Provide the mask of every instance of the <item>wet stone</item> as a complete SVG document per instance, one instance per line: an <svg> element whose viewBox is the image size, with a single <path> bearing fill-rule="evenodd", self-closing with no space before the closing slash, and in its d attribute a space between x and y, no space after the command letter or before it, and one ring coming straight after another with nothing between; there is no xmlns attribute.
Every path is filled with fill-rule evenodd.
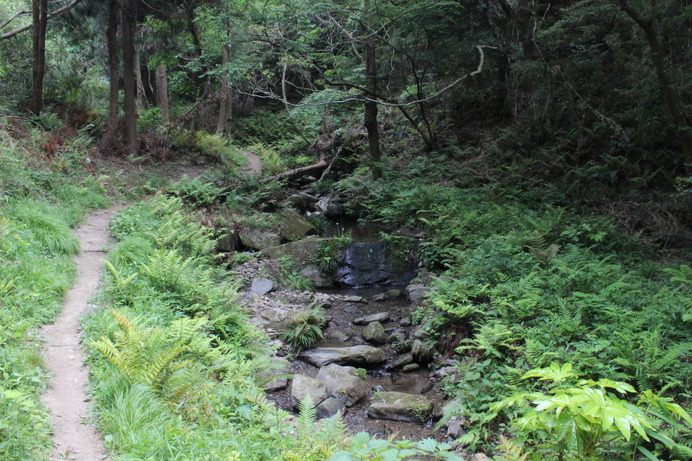
<svg viewBox="0 0 692 461"><path fill-rule="evenodd" d="M433 403L423 396L398 392L380 392L373 397L373 401L368 409L368 416L377 419L384 419L396 421L413 422L421 423L427 421L433 410Z"/></svg>
<svg viewBox="0 0 692 461"><path fill-rule="evenodd" d="M353 323L356 325L365 325L374 322L378 322L383 323L390 319L390 315L388 312L382 312L374 314L368 316L360 317L354 320Z"/></svg>

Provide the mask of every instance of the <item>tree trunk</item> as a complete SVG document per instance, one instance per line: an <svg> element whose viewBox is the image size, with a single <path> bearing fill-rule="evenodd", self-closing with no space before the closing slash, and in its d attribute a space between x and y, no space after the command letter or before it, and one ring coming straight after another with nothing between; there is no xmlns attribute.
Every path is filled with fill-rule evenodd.
<svg viewBox="0 0 692 461"><path fill-rule="evenodd" d="M676 127L676 133L684 155L685 168L688 175L692 175L692 134L686 117L679 105L669 80L664 61L664 51L652 22L644 18L636 9L631 6L627 0L617 0L617 2L624 12L629 15L642 30L646 37L652 56L652 60L657 77L658 83L661 88L664 101Z"/></svg>
<svg viewBox="0 0 692 461"><path fill-rule="evenodd" d="M168 87L167 68L162 64L158 64L155 71L156 85L156 104L160 111L161 120L164 125L168 125L170 122L170 109Z"/></svg>
<svg viewBox="0 0 692 461"><path fill-rule="evenodd" d="M107 43L109 66L109 111L106 128L101 140L99 149L102 154L106 154L112 144L117 127L119 108L119 78L120 62L118 52L117 34L118 26L118 0L110 0L107 33Z"/></svg>
<svg viewBox="0 0 692 461"><path fill-rule="evenodd" d="M141 69L141 64L140 51L138 47L134 47L134 69L136 85L136 105L138 110L141 111L143 108L144 95L145 95Z"/></svg>
<svg viewBox="0 0 692 461"><path fill-rule="evenodd" d="M226 43L222 47L221 65L222 67L221 87L220 100L220 108L217 123L216 133L219 134L231 135L232 131L233 114L232 107L232 90L229 79L226 72L225 66L230 62L231 56L231 48L230 44Z"/></svg>
<svg viewBox="0 0 692 461"><path fill-rule="evenodd" d="M135 155L138 149L136 120L137 116L136 103L135 51L134 38L136 14L135 13L135 6L133 0L122 0L122 38L124 69L124 98L126 151L130 155Z"/></svg>
<svg viewBox="0 0 692 461"><path fill-rule="evenodd" d="M364 102L364 125L368 134L369 154L371 162L376 163L380 161L381 157L378 122L378 106L376 100L378 92L377 83L377 69L375 39L374 35L370 27L367 26L365 42L365 61L366 83L366 98L371 99ZM365 0L364 5L365 14L369 15L371 11L370 4L370 0ZM364 22L369 26L370 22L369 17Z"/></svg>
<svg viewBox="0 0 692 461"><path fill-rule="evenodd" d="M43 108L43 84L45 72L45 45L48 11L47 0L33 0L32 5L33 20L32 53L32 94L31 109L34 114L39 115Z"/></svg>

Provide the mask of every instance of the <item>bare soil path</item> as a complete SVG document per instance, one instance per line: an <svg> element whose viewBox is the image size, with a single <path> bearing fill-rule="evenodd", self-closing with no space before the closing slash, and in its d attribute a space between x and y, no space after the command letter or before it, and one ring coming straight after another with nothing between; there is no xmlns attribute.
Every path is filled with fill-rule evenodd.
<svg viewBox="0 0 692 461"><path fill-rule="evenodd" d="M262 169L262 162L259 156L246 150L242 150L241 153L245 156L248 161L248 165L243 171L248 174L252 176L258 175Z"/></svg>
<svg viewBox="0 0 692 461"><path fill-rule="evenodd" d="M51 412L54 440L50 460L98 461L108 459L107 453L101 436L90 421L89 414L89 397L86 390L88 383L88 370L84 362L84 354L80 342L79 319L90 309L88 301L95 294L100 278L106 249L108 245L108 224L115 210L109 209L96 211L87 215L84 224L73 232L81 244L81 252L75 259L78 272L76 281L73 287L68 293L61 313L54 324L46 326L43 331L46 340L43 353L47 368L52 375L49 387L41 399Z"/></svg>

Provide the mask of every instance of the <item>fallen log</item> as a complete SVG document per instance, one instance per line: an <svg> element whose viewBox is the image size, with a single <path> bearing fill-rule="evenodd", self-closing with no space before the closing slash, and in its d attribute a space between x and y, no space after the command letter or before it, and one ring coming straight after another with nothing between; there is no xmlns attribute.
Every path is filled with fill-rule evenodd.
<svg viewBox="0 0 692 461"><path fill-rule="evenodd" d="M310 165L289 170L285 172L261 179L259 182L261 184L265 184L276 180L280 180L319 172L325 169L330 165L326 157L321 157L317 163Z"/></svg>

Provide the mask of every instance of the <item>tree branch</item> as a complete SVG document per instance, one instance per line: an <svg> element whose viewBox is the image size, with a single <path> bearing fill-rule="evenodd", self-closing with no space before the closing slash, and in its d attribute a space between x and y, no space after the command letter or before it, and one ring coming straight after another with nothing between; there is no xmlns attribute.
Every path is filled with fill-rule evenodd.
<svg viewBox="0 0 692 461"><path fill-rule="evenodd" d="M34 24L27 24L27 25L19 27L10 31L0 34L0 40L10 38L15 36L22 32L23 32L32 28ZM48 14L47 19L49 20L71 9L78 4L82 0L74 0L74 1ZM16 15L8 20L1 28L6 26L13 20L18 16L24 14L28 14L28 12L21 12Z"/></svg>

